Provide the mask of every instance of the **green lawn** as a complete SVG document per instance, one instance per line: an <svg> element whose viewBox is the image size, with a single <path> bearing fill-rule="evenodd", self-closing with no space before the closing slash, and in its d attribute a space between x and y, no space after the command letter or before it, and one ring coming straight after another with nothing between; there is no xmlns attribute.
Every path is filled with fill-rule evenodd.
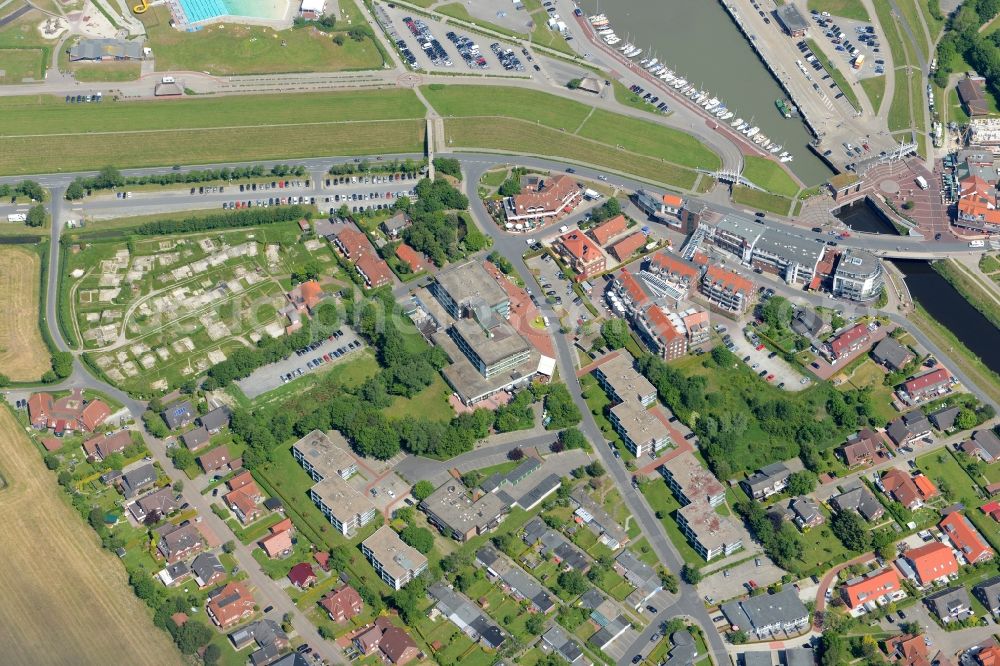
<svg viewBox="0 0 1000 666"><path fill-rule="evenodd" d="M422 87L422 91L436 111L444 117L498 116L523 120L563 132L569 132L609 145L683 166L716 169L721 163L718 157L690 135L652 122L623 116L591 107L583 103L528 89L475 86L452 86L430 85Z"/></svg>
<svg viewBox="0 0 1000 666"><path fill-rule="evenodd" d="M19 84L25 79L41 80L44 76L44 67L43 63L44 53L43 49L27 48L17 49L0 49L0 69L3 73L0 77L0 84Z"/></svg>
<svg viewBox="0 0 1000 666"><path fill-rule="evenodd" d="M623 105L652 113L655 113L655 107L642 99L642 97L632 92L623 84L616 79L612 79L612 85L614 92L616 101Z"/></svg>
<svg viewBox="0 0 1000 666"><path fill-rule="evenodd" d="M105 102L99 105L68 105L56 97L5 98L0 101L0 114L4 119L4 134L0 139L0 173L9 174L91 169L94 164L113 164L121 168L183 163L210 163L233 160L297 158L334 154L370 154L374 152L416 152L422 149L425 128L423 107L411 91L389 90L299 95L226 97L181 99L171 102ZM133 146L123 153L121 145Z"/></svg>
<svg viewBox="0 0 1000 666"><path fill-rule="evenodd" d="M436 375L433 383L412 398L396 397L386 413L395 418L403 418L410 416L445 422L449 421L456 415L448 402L448 397L451 391L440 375Z"/></svg>
<svg viewBox="0 0 1000 666"><path fill-rule="evenodd" d="M828 12L835 16L866 22L870 20L868 14L860 0L808 0L808 10L815 10L821 12Z"/></svg>
<svg viewBox="0 0 1000 666"><path fill-rule="evenodd" d="M772 212L780 215L788 215L792 204L792 200L788 198L766 192L758 191L747 187L737 186L733 188L732 199L734 203L742 204L751 208L761 210Z"/></svg>
<svg viewBox="0 0 1000 666"><path fill-rule="evenodd" d="M872 390L874 406L877 414L889 422L899 414L892 405L892 388L883 384L885 373L872 359L866 358L854 371L847 382L842 385L843 389L854 388L862 389L869 386Z"/></svg>
<svg viewBox="0 0 1000 666"><path fill-rule="evenodd" d="M483 148L519 155L529 154L564 158L571 161L602 167L628 174L653 182L688 190L693 187L698 175L692 170L664 163L660 160L617 149L612 145L575 137L553 129L514 119L495 118L486 122L481 118L453 118L445 121L445 131L448 145L458 148Z"/></svg>
<svg viewBox="0 0 1000 666"><path fill-rule="evenodd" d="M492 31L519 39L527 39L526 34L513 31L490 22L486 20L475 17L471 15L463 4L457 2L439 6L435 8L436 12L462 20L473 23Z"/></svg>
<svg viewBox="0 0 1000 666"><path fill-rule="evenodd" d="M742 175L750 181L772 193L788 197L794 197L800 189L798 185L790 175L774 160L756 156L745 156L744 161L744 169Z"/></svg>
<svg viewBox="0 0 1000 666"><path fill-rule="evenodd" d="M801 557L794 561L792 572L802 575L806 575L827 569L837 563L850 559L854 554L846 548L832 533L829 526L830 514L823 506L822 511L828 522L804 533L802 537L803 551Z"/></svg>
<svg viewBox="0 0 1000 666"><path fill-rule="evenodd" d="M917 3L926 4L927 0L899 0L896 5L912 31L916 39L918 48L925 61L929 61L930 58L929 53L930 46L927 42L923 28L921 14L917 7ZM903 35L906 36L905 30Z"/></svg>
<svg viewBox="0 0 1000 666"><path fill-rule="evenodd" d="M169 10L165 6L153 7L141 16L154 52L157 71L193 70L221 75L381 69L385 61L374 42L368 38L358 41L346 37L340 47L333 42L332 35L307 27L277 31L266 27L234 24L218 24L206 26L197 32L182 32L171 27Z"/></svg>
<svg viewBox="0 0 1000 666"><path fill-rule="evenodd" d="M874 111L877 113L880 109L885 92L886 84L886 75L877 76L861 79L860 84L868 97Z"/></svg>
<svg viewBox="0 0 1000 666"><path fill-rule="evenodd" d="M643 493L652 510L663 516L661 521L668 536L684 561L698 567L702 566L706 562L694 549L680 530L672 514L681 506L663 480L655 479L643 485Z"/></svg>
<svg viewBox="0 0 1000 666"><path fill-rule="evenodd" d="M983 535L994 549L1000 548L1000 525L977 508L986 501L980 497L980 487L968 474L957 461L953 453L943 450L919 456L916 460L918 466L937 486L943 497L939 501L944 503L961 502L966 506L965 514Z"/></svg>
<svg viewBox="0 0 1000 666"><path fill-rule="evenodd" d="M898 71L896 78L894 92L888 116L888 124L891 131L905 130L911 128L910 100L909 81L904 71Z"/></svg>

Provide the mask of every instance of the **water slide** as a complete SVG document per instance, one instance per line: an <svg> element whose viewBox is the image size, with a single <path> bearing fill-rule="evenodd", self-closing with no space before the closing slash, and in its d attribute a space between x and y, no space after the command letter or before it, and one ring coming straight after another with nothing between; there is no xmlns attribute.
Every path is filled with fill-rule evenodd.
<svg viewBox="0 0 1000 666"><path fill-rule="evenodd" d="M132 9L135 14L141 14L145 12L149 8L148 0L141 0L140 4L135 5Z"/></svg>

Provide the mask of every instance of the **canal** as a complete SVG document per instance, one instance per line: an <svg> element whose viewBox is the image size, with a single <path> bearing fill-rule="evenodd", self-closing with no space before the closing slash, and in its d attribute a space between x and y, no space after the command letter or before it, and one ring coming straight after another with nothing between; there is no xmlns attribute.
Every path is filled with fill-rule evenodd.
<svg viewBox="0 0 1000 666"><path fill-rule="evenodd" d="M979 357L987 367L1000 374L1000 331L962 296L952 285L933 269L929 262L917 260L894 260L893 263L903 274L912 297L935 319L951 331L971 352Z"/></svg>
<svg viewBox="0 0 1000 666"><path fill-rule="evenodd" d="M932 317L947 328L992 371L1000 373L1000 331L931 266L929 262L918 260L893 260L893 264L902 272L911 295ZM835 216L855 231L876 234L898 235L897 230L863 199L838 209Z"/></svg>
<svg viewBox="0 0 1000 666"><path fill-rule="evenodd" d="M620 0L614 4L597 0L580 0L580 6L586 14L603 13L609 18L616 34L644 49L638 60L655 57L699 87L711 91L734 113L760 127L761 132L785 147L795 158L788 166L807 186L823 183L831 174L830 168L807 147L812 137L800 119L784 119L775 108L775 100L787 98L724 9L716 0Z"/></svg>

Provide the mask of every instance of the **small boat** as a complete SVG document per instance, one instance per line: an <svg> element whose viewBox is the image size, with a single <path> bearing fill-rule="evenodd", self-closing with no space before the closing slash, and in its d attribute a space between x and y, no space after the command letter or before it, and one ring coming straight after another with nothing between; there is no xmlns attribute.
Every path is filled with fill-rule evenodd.
<svg viewBox="0 0 1000 666"><path fill-rule="evenodd" d="M756 135L759 131L759 127L755 126L746 131L746 137L751 138Z"/></svg>
<svg viewBox="0 0 1000 666"><path fill-rule="evenodd" d="M614 34L614 30L612 28L608 27L597 31L597 34L603 36L611 34Z"/></svg>
<svg viewBox="0 0 1000 666"><path fill-rule="evenodd" d="M721 118L727 111L727 108L723 105L718 106L713 113L717 118Z"/></svg>
<svg viewBox="0 0 1000 666"><path fill-rule="evenodd" d="M783 146L778 144L774 144L769 150L770 154L775 154L782 150Z"/></svg>
<svg viewBox="0 0 1000 666"><path fill-rule="evenodd" d="M714 97L707 102L706 106L705 104L705 109L710 112L714 110L720 103L719 99Z"/></svg>
<svg viewBox="0 0 1000 666"><path fill-rule="evenodd" d="M637 57L642 54L643 50L642 48L633 47L634 49L633 53L627 57L633 58Z"/></svg>
<svg viewBox="0 0 1000 666"><path fill-rule="evenodd" d="M727 121L734 116L734 113L732 112L727 111L721 118L722 121Z"/></svg>
<svg viewBox="0 0 1000 666"><path fill-rule="evenodd" d="M676 88L680 88L684 86L688 83L686 79L682 78L678 78L675 82L674 87Z"/></svg>
<svg viewBox="0 0 1000 666"><path fill-rule="evenodd" d="M789 155L790 154L786 151L782 151L779 155L779 158L783 158Z"/></svg>
<svg viewBox="0 0 1000 666"><path fill-rule="evenodd" d="M679 89L680 94L686 94L686 93L690 88L690 86L688 85L681 87L677 84L676 83L673 87Z"/></svg>
<svg viewBox="0 0 1000 666"><path fill-rule="evenodd" d="M672 82L675 78L674 74L668 71L666 71L660 75L660 79L667 83Z"/></svg>
<svg viewBox="0 0 1000 666"><path fill-rule="evenodd" d="M730 123L732 128L733 127L737 127L742 124L744 122L742 118L736 118L736 120L735 120Z"/></svg>
<svg viewBox="0 0 1000 666"><path fill-rule="evenodd" d="M640 61L640 66L645 68L648 64L649 63L649 59L648 58Z"/></svg>
<svg viewBox="0 0 1000 666"><path fill-rule="evenodd" d="M779 158L779 161L783 163L791 162L793 160L793 156L791 155L787 155L787 156Z"/></svg>
<svg viewBox="0 0 1000 666"><path fill-rule="evenodd" d="M652 69L658 65L658 59L654 57L650 60L645 65L648 70Z"/></svg>
<svg viewBox="0 0 1000 666"><path fill-rule="evenodd" d="M740 122L740 124L736 127L737 131L741 132L742 134L749 126L749 124L745 122Z"/></svg>
<svg viewBox="0 0 1000 666"><path fill-rule="evenodd" d="M786 100L782 99L778 99L774 102L776 107L784 118L791 118L791 112L789 108L789 104Z"/></svg>

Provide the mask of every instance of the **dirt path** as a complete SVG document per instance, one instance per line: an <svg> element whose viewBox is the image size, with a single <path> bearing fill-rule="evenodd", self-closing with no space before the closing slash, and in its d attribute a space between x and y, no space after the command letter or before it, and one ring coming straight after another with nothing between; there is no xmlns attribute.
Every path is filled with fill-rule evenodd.
<svg viewBox="0 0 1000 666"><path fill-rule="evenodd" d="M38 452L26 437L6 406L0 408L0 470L9 487L0 491L0 519L8 537L0 541L0 589L4 590L0 613L0 651L6 664L126 664L155 666L182 663L166 633L154 628L147 608L130 592L121 563L98 544L96 536L60 495L54 475L45 468Z"/></svg>

